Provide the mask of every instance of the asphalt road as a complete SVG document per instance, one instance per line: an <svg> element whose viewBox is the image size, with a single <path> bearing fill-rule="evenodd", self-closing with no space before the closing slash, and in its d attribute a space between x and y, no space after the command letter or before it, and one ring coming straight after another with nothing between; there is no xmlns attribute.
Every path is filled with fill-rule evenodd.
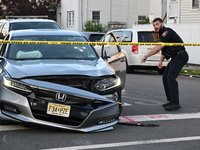
<svg viewBox="0 0 200 150"><path fill-rule="evenodd" d="M160 125L157 127L151 127L127 125L118 124L114 126L114 130L105 132L95 133L85 133L40 127L26 128L20 125L0 126L0 150L38 150L45 149L60 150L91 149L114 150L171 150L200 150L200 132L199 128L200 124L200 98L199 89L200 79L198 78L183 76L179 76L178 81L179 82L181 109L177 111L165 111L161 105L166 102L164 91L161 80L162 76L155 73L136 72L138 73L127 74L127 80L125 90L123 94L123 99L124 105L122 115L123 116L127 117L133 121L141 121L145 124L153 124Z"/></svg>

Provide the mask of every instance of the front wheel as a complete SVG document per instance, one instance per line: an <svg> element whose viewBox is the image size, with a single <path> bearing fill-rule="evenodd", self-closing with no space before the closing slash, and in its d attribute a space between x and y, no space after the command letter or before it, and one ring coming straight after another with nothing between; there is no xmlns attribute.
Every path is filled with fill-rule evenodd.
<svg viewBox="0 0 200 150"><path fill-rule="evenodd" d="M121 96L122 98L121 94L122 96L122 90L120 90L116 93L118 93L118 98L117 102L118 100L119 112L121 115L123 107L122 104L123 104L122 101Z"/></svg>
<svg viewBox="0 0 200 150"><path fill-rule="evenodd" d="M128 66L128 63L126 59L126 73L133 73L134 71L134 67L132 66Z"/></svg>

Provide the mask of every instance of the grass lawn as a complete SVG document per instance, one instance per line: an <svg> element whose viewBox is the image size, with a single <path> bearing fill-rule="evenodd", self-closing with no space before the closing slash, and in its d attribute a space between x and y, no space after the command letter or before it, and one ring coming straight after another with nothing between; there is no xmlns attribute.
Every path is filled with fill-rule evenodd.
<svg viewBox="0 0 200 150"><path fill-rule="evenodd" d="M192 70L186 69L182 69L180 73L194 75L200 75L200 70Z"/></svg>

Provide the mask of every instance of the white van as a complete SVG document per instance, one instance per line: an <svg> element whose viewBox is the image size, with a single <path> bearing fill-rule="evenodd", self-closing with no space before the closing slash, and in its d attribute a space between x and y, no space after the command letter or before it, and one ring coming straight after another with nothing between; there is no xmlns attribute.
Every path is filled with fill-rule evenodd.
<svg viewBox="0 0 200 150"><path fill-rule="evenodd" d="M128 73L132 72L136 69L148 69L157 70L159 74L163 74L165 68L166 68L168 61L164 61L163 64L163 69L158 69L157 65L158 65L160 58L160 52L148 58L145 63L141 63L141 59L147 52L151 51L154 46L148 45L144 46L132 45L120 45L123 53L126 55L127 71ZM119 42L158 42L159 38L157 33L151 30L145 29L119 29L115 30L112 30L107 33L113 32Z"/></svg>

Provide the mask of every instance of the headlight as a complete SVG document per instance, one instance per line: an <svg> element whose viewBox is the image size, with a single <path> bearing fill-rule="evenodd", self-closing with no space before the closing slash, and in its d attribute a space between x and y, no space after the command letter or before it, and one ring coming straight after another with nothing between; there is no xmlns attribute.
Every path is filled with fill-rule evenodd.
<svg viewBox="0 0 200 150"><path fill-rule="evenodd" d="M32 92L29 86L23 84L12 80L10 80L6 78L4 78L3 81L3 85L8 88L15 91L16 92L22 94L30 94Z"/></svg>
<svg viewBox="0 0 200 150"><path fill-rule="evenodd" d="M101 80L94 84L95 88L99 91L103 91L108 90L115 87L119 86L121 83L121 81L119 77L113 78L115 77L111 77L106 79Z"/></svg>

